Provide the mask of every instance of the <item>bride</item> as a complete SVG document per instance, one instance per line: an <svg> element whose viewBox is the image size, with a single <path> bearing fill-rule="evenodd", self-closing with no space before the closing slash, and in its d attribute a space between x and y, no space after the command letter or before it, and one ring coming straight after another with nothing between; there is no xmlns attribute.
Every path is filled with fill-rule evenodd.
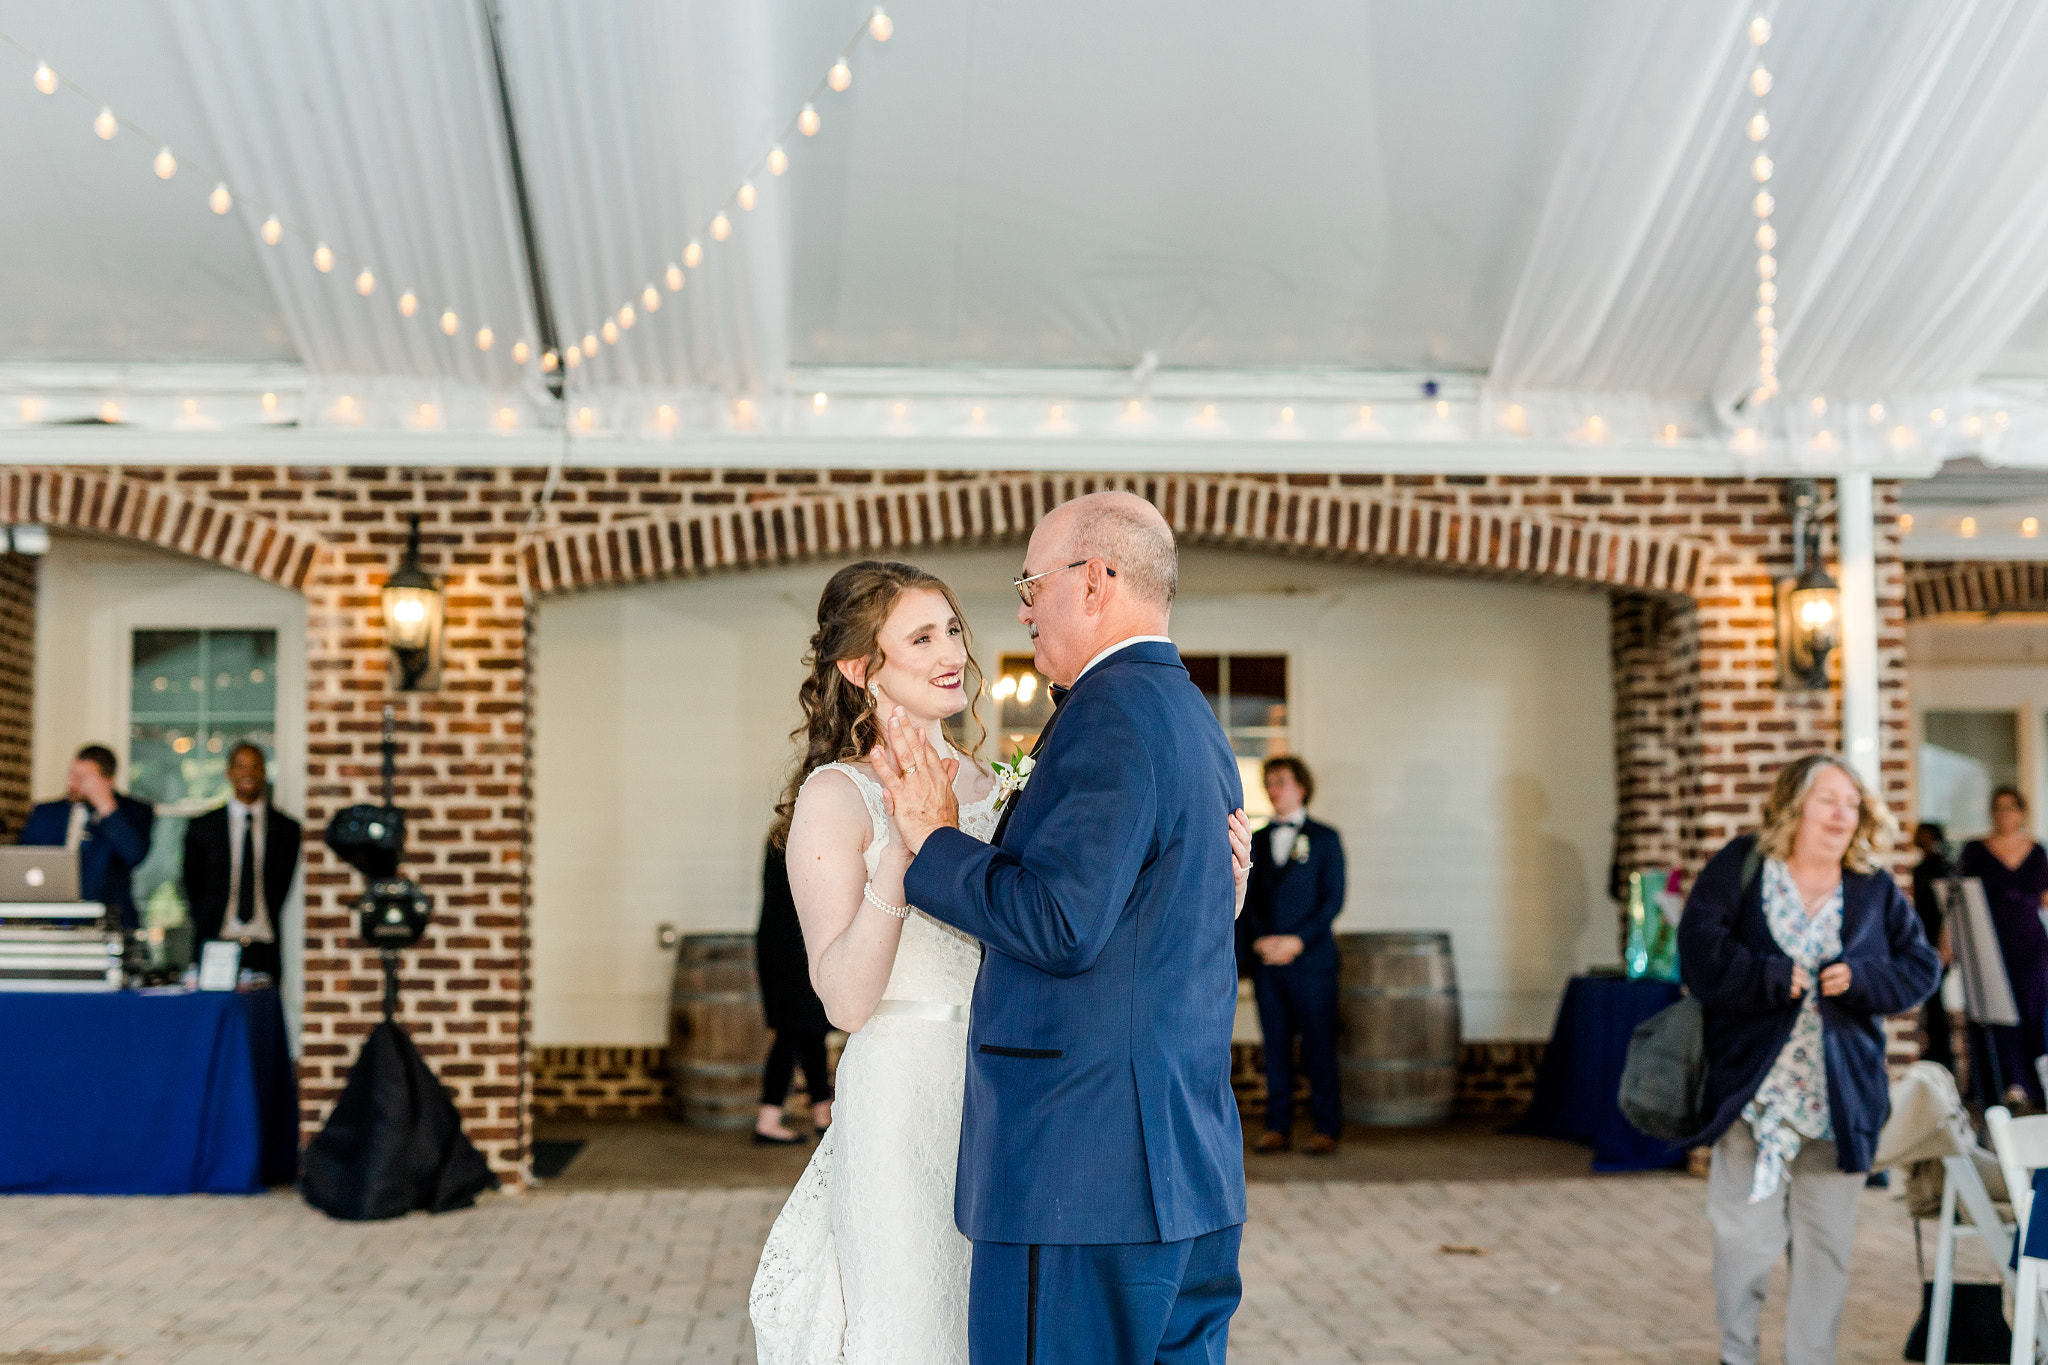
<svg viewBox="0 0 2048 1365"><path fill-rule="evenodd" d="M866 560L836 572L821 595L800 700L804 748L779 807L775 838L786 845L789 875L816 988L832 1023L850 1034L837 1074L834 1120L769 1234L749 1299L760 1365L966 1365L970 1243L954 1225L954 1192L965 1070L968 1008L982 953L978 942L905 904L904 875L910 860L865 755L883 743L882 721L898 711L925 730L935 752L949 754L962 831L985 842L996 832L1001 798L990 767L947 741L943 723L973 705L982 681L958 601L943 581L909 564ZM1239 811L1230 824L1241 907L1249 864L1249 828ZM974 747L986 737L976 713Z"/></svg>

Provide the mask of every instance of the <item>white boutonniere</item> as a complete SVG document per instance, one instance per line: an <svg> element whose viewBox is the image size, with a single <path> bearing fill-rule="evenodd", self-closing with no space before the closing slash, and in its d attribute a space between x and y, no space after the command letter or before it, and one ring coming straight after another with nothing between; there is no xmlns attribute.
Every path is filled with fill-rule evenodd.
<svg viewBox="0 0 2048 1365"><path fill-rule="evenodd" d="M997 809L1002 808L1013 795L1023 790L1035 765L1035 760L1021 751L1008 763L998 760L992 761L990 765L995 777L997 794Z"/></svg>
<svg viewBox="0 0 2048 1365"><path fill-rule="evenodd" d="M1310 842L1308 833L1304 830L1296 836L1290 858L1291 862L1298 864L1307 862L1310 856Z"/></svg>

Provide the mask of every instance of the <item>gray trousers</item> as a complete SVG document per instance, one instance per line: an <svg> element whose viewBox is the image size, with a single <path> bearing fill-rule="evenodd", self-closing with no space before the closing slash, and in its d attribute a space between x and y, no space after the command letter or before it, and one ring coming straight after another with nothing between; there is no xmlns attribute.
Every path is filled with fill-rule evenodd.
<svg viewBox="0 0 2048 1365"><path fill-rule="evenodd" d="M1749 1125L1739 1118L1713 1146L1708 1193L1708 1211L1714 1238L1713 1277L1725 1365L1760 1365L1759 1324L1769 1273L1790 1246L1790 1274L1786 1308L1785 1365L1834 1365L1859 1202L1866 1176L1839 1171L1833 1142L1804 1140L1777 1192L1754 1206L1748 1202L1756 1161L1756 1146Z"/></svg>

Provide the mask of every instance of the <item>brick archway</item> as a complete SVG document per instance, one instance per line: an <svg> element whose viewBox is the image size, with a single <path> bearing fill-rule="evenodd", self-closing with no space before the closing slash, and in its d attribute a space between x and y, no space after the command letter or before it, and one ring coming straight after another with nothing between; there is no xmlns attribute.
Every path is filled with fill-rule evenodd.
<svg viewBox="0 0 2048 1365"><path fill-rule="evenodd" d="M1525 510L1462 507L1393 492L1290 485L1230 476L1015 474L891 486L885 482L829 491L765 491L749 499L630 521L561 527L526 544L519 557L523 584L534 596L870 552L900 553L918 548L1021 543L1043 511L1087 492L1116 487L1138 493L1161 508L1183 541L1442 569L1492 577L1569 582L1629 591L1693 596L1714 547L1701 537L1546 516Z"/></svg>
<svg viewBox="0 0 2048 1365"><path fill-rule="evenodd" d="M86 472L55 468L9 471L0 476L0 522L32 523L126 538L218 564L302 592L323 543L318 535L298 533L274 518L245 513L212 501L184 497L168 487L111 472Z"/></svg>
<svg viewBox="0 0 2048 1365"><path fill-rule="evenodd" d="M1908 621L1950 614L2014 611L2048 612L2048 563L2023 561L1975 561L1971 562L1924 563L1907 573L1905 615Z"/></svg>

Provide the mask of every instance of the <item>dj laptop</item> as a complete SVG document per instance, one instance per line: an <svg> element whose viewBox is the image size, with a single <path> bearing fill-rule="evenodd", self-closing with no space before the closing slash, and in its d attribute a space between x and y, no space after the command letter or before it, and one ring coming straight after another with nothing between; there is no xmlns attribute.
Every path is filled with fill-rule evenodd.
<svg viewBox="0 0 2048 1365"><path fill-rule="evenodd" d="M51 904L79 901L78 855L76 851L60 847L34 846L0 847L0 905Z"/></svg>

